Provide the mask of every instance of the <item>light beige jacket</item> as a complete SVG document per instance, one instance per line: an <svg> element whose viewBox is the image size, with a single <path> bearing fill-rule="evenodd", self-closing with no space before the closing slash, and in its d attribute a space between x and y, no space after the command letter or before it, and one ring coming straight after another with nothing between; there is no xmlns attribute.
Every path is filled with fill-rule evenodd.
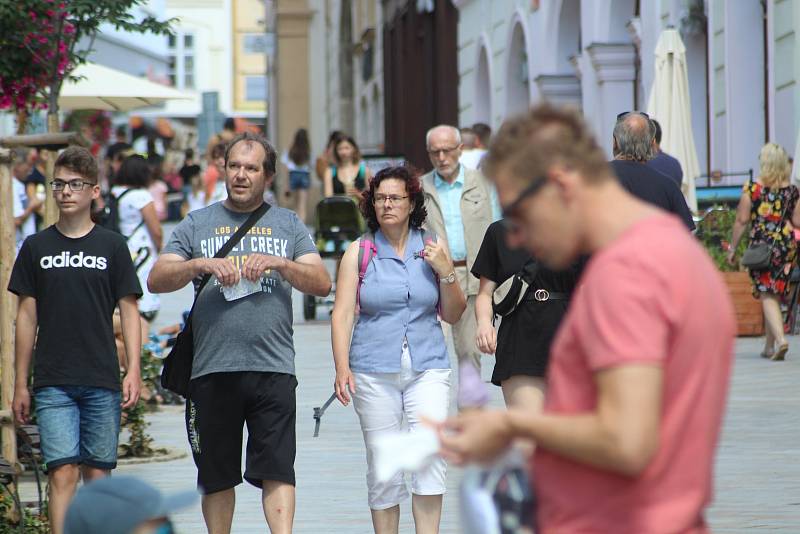
<svg viewBox="0 0 800 534"><path fill-rule="evenodd" d="M488 227L493 221L492 204L489 184L481 172L465 168L465 175L460 204L466 249L467 270L471 270ZM433 170L421 177L427 212L427 218L424 226L438 235L447 237L443 214L438 193L435 186ZM470 274L467 278L465 292L467 296L477 295L479 286L479 280Z"/></svg>

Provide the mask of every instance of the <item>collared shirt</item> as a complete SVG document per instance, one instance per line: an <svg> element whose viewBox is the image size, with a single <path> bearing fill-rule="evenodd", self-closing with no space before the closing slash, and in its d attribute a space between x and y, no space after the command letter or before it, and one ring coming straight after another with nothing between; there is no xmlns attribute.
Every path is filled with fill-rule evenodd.
<svg viewBox="0 0 800 534"><path fill-rule="evenodd" d="M438 194L447 235L447 240L453 261L466 260L466 246L461 211L461 200L465 179L465 166L460 164L457 179L451 184L443 179L438 172L434 172L434 184Z"/></svg>
<svg viewBox="0 0 800 534"><path fill-rule="evenodd" d="M376 254L367 267L360 292L360 312L352 336L349 359L351 371L362 373L400 373L403 341L407 340L413 371L421 372L432 369L450 369L450 363L441 325L437 317L437 304L439 300L439 284L437 275L418 253L424 247L422 231L411 229L403 258L399 257L379 229L375 234Z"/></svg>

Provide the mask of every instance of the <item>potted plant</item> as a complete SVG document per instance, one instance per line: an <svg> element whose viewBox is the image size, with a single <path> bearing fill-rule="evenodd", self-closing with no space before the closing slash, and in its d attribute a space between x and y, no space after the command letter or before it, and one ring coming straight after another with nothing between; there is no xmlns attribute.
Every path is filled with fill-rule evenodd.
<svg viewBox="0 0 800 534"><path fill-rule="evenodd" d="M760 336L764 334L763 312L760 301L753 297L751 280L749 274L738 264L732 265L727 262L727 255L731 245L729 241L731 237L736 214L735 209L719 206L714 206L707 211L697 224L697 236L710 255L729 289L735 310L737 322L737 335L742 336ZM736 258L740 258L749 243L746 234L737 247Z"/></svg>

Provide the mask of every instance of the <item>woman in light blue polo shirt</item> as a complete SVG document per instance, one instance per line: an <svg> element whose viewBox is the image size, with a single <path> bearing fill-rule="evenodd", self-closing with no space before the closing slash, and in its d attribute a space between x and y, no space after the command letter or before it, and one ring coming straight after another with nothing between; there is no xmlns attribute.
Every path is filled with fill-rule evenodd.
<svg viewBox="0 0 800 534"><path fill-rule="evenodd" d="M445 418L449 404L450 364L439 317L451 324L458 321L466 306L446 245L429 239L425 244L421 228L426 216L421 181L405 167L391 167L378 172L362 195L361 210L372 233L376 249L360 282L359 253L360 240L351 244L341 261L332 320L332 341L336 370L335 391L342 404L347 405L351 397L360 420L366 446L368 498L376 533L397 533L399 526L399 503L408 497L402 472L388 482L379 482L375 476L374 442L381 434L400 432L404 415L408 422L408 431L413 432L423 416L433 419ZM428 467L412 475L413 511L417 532L438 532L447 469L444 460L438 457Z"/></svg>

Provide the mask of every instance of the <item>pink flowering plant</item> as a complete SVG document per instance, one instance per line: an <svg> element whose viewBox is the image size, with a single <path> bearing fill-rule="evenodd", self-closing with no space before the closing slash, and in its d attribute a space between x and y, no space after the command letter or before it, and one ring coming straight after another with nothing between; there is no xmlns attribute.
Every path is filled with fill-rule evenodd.
<svg viewBox="0 0 800 534"><path fill-rule="evenodd" d="M0 109L11 109L25 114L34 109L49 109L49 113L57 113L57 102L63 82L77 65L84 63L91 52L93 44L102 24L108 24L125 31L162 35L169 34L172 20L160 21L149 15L137 20L131 12L133 7L146 4L148 0L14 0L0 3Z"/></svg>

